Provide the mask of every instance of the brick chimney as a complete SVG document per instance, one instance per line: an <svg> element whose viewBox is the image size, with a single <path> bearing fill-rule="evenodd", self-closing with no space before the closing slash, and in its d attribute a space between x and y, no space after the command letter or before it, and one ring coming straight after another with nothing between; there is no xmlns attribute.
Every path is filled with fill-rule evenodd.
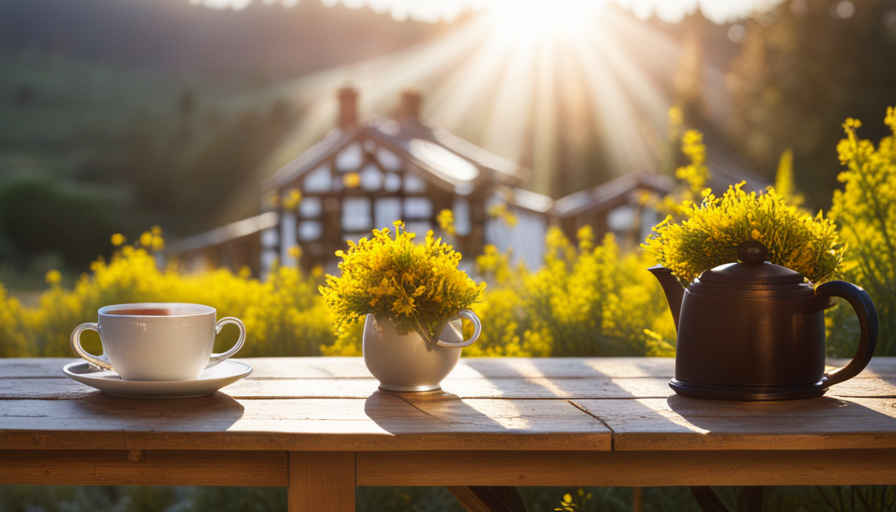
<svg viewBox="0 0 896 512"><path fill-rule="evenodd" d="M337 95L339 102L338 125L340 129L348 129L358 125L358 120L357 103L358 91L354 88L350 86L346 86L339 90Z"/></svg>
<svg viewBox="0 0 896 512"><path fill-rule="evenodd" d="M420 117L420 112L422 104L422 96L419 90L411 88L408 88L403 91L401 95L401 102L399 112L399 120L414 120L419 121Z"/></svg>

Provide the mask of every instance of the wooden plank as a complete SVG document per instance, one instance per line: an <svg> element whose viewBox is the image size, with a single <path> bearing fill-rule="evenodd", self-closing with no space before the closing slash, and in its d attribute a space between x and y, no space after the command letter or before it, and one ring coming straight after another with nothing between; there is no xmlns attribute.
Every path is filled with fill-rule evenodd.
<svg viewBox="0 0 896 512"><path fill-rule="evenodd" d="M236 400L222 393L207 397L184 399L130 400L94 393L79 400L5 400L0 403L0 449L22 448L43 449L175 449L282 450L459 449L577 449L610 450L612 434L599 421L565 401L529 400L463 400L456 398L438 398L424 405L411 403L391 393L375 392L365 399Z"/></svg>
<svg viewBox="0 0 896 512"><path fill-rule="evenodd" d="M450 377L455 379L506 378L526 378L659 377L673 377L674 360L667 358L462 358ZM270 358L239 358L254 368L250 378L260 379L299 378L306 379L317 378L326 379L371 378L362 358L321 357L295 357L287 358L274 357ZM0 359L0 378L63 377L62 369L64 365L77 360L68 358Z"/></svg>
<svg viewBox="0 0 896 512"><path fill-rule="evenodd" d="M354 512L355 508L356 473L355 452L289 452L289 463L288 508L289 512Z"/></svg>
<svg viewBox="0 0 896 512"><path fill-rule="evenodd" d="M675 393L668 387L668 378L508 378L480 379L445 379L442 391L445 395L468 399L598 399L641 398L667 398ZM378 389L378 383L374 378L358 379L256 379L248 378L222 389L222 393L237 399L367 398ZM0 399L35 399L78 400L96 392L93 388L68 379L52 378L0 378ZM828 396L896 398L896 377L870 377L853 379L833 387Z"/></svg>
<svg viewBox="0 0 896 512"><path fill-rule="evenodd" d="M735 402L699 400L673 396L665 399L609 400L583 400L574 402L604 421L614 432L614 450L823 450L865 448L896 448L896 400L823 397L814 399L774 402Z"/></svg>
<svg viewBox="0 0 896 512"><path fill-rule="evenodd" d="M287 452L257 452L175 451L132 451L124 450L110 451L94 450L88 451L0 450L0 484L79 485L209 485L232 486L287 486Z"/></svg>
<svg viewBox="0 0 896 512"><path fill-rule="evenodd" d="M568 399L572 398L589 399L614 398L657 398L670 396L673 392L668 385L668 379L632 378L615 379L605 378L550 378L500 378L496 379L447 379L442 383L444 395L462 398L523 399ZM221 392L237 399L346 398L366 399L378 390L378 383L374 378L358 379L254 379L248 378L223 388ZM0 379L0 399L35 399L78 400L96 392L95 389L68 379L49 378L11 379ZM863 392L868 393L870 389L867 385Z"/></svg>
<svg viewBox="0 0 896 512"><path fill-rule="evenodd" d="M896 397L896 377L875 377L854 378L834 386L827 392L827 396L850 397L883 398L892 398Z"/></svg>
<svg viewBox="0 0 896 512"><path fill-rule="evenodd" d="M32 378L39 377L46 378L50 377L55 378L66 378L62 370L65 365L80 360L73 358L0 358L0 379L7 378Z"/></svg>
<svg viewBox="0 0 896 512"><path fill-rule="evenodd" d="M440 452L359 452L357 459L357 484L361 486L460 486L465 485L498 486L610 486L634 487L709 485L713 486L774 485L896 485L896 449L881 450L756 451L562 452Z"/></svg>
<svg viewBox="0 0 896 512"><path fill-rule="evenodd" d="M672 378L674 374L674 359L634 357L614 358L469 358L463 357L448 379L556 378ZM332 379L371 378L361 358L322 357L293 357L287 358L274 357L270 358L245 358L237 359L252 365L254 370L249 379ZM0 358L0 378L28 378L41 377L64 378L61 367L78 359L68 358ZM896 377L896 357L876 357L857 378ZM845 359L828 359L827 364L831 367L843 366L849 361Z"/></svg>

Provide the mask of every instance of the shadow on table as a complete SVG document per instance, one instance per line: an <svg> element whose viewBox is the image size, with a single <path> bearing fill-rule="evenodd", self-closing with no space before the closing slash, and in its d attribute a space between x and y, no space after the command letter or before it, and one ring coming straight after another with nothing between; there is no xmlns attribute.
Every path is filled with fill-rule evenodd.
<svg viewBox="0 0 896 512"><path fill-rule="evenodd" d="M896 418L857 402L828 396L809 399L783 401L743 402L712 400L700 400L674 395L666 399L666 405L681 421L676 422L679 432L700 431L710 434L721 432L728 434L780 435L784 437L798 435L837 435L851 433L896 431Z"/></svg>
<svg viewBox="0 0 896 512"><path fill-rule="evenodd" d="M495 398L562 400L571 402L599 420L612 430L619 449L619 436L626 434L692 434L696 436L722 434L788 435L841 434L869 432L896 432L896 410L881 401L833 397L773 402L740 402L692 399L676 395L667 385L674 372L673 360L649 358L559 358L513 360L491 359L467 359L464 364L477 372L481 379L458 379L446 382L446 388L467 398L478 393L469 386L483 387L482 378ZM627 449L632 449L636 439L629 437L626 441Z"/></svg>
<svg viewBox="0 0 896 512"><path fill-rule="evenodd" d="M469 359L464 361L465 366L473 370L487 382L489 389L470 389L470 379L448 379L443 386L466 397L490 392L495 398L588 399L631 398L664 398L673 393L667 384L674 371L672 360L640 358L534 358L513 360L491 359Z"/></svg>
<svg viewBox="0 0 896 512"><path fill-rule="evenodd" d="M523 426L496 421L495 416L511 418L515 414L487 414L495 410L483 412L472 406L456 395L442 391L405 393L377 390L366 399L365 406L365 414L384 430L393 434L436 433L481 434L496 433Z"/></svg>
<svg viewBox="0 0 896 512"><path fill-rule="evenodd" d="M78 400L70 401L71 405L78 408L82 413L105 420L122 421L127 430L139 431L152 429L186 431L225 431L244 416L244 406L225 393L219 392L209 396L189 398L147 399L118 398L98 391L89 394Z"/></svg>

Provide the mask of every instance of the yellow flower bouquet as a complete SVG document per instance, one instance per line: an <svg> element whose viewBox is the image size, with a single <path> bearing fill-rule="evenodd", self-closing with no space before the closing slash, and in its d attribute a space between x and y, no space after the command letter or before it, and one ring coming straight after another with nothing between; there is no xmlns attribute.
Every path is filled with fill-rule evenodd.
<svg viewBox="0 0 896 512"><path fill-rule="evenodd" d="M717 198L707 189L700 205L689 201L679 209L686 219L675 223L671 215L656 226L642 247L656 258L657 263L669 269L685 285L707 270L726 263L737 262L737 246L748 240L759 240L768 250L768 259L771 263L795 270L816 284L830 279L840 266L844 251L840 243L835 224L820 213L814 217L786 204L783 198L771 188L762 194L744 192L742 183L728 188L721 198Z"/></svg>
<svg viewBox="0 0 896 512"><path fill-rule="evenodd" d="M435 344L449 319L469 307L478 300L485 284L476 284L465 272L457 269L461 256L429 230L423 244L414 243L415 234L406 231L402 222L394 222L395 230L394 237L389 229L375 230L371 239L363 238L357 243L348 241L348 250L335 253L344 260L339 265L342 276L326 275L326 285L319 288L330 310L334 313L340 327L362 319L369 314L392 321L398 334L405 335L414 331L430 344Z"/></svg>

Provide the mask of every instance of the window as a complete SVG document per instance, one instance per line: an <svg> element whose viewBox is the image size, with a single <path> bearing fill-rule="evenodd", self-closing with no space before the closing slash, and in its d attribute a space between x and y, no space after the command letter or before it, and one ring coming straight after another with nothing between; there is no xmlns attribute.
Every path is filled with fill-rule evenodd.
<svg viewBox="0 0 896 512"><path fill-rule="evenodd" d="M301 241L318 240L322 235L322 227L320 221L303 221L299 223L298 232L298 236Z"/></svg>
<svg viewBox="0 0 896 512"><path fill-rule="evenodd" d="M421 193L425 191L426 187L426 183L419 177L409 172L406 172L404 178L404 189L406 193Z"/></svg>
<svg viewBox="0 0 896 512"><path fill-rule="evenodd" d="M371 230L371 217L370 219L371 207L371 203L369 198L357 197L359 198L347 198L343 200L342 207L342 229L346 232L364 230Z"/></svg>
<svg viewBox="0 0 896 512"><path fill-rule="evenodd" d="M383 168L390 171L397 171L401 169L401 160L396 154L383 148L378 148L376 154L377 159L382 167Z"/></svg>
<svg viewBox="0 0 896 512"><path fill-rule="evenodd" d="M369 164L359 173L360 179L360 185L363 190L371 191L375 191L380 189L383 183L383 173L378 170L375 165Z"/></svg>
<svg viewBox="0 0 896 512"><path fill-rule="evenodd" d="M309 173L305 178L304 183L304 192L323 192L330 191L330 170L328 164L323 164Z"/></svg>
<svg viewBox="0 0 896 512"><path fill-rule="evenodd" d="M617 232L626 232L634 228L635 220L635 208L630 205L622 205L608 212L607 217L607 226L610 231Z"/></svg>
<svg viewBox="0 0 896 512"><path fill-rule="evenodd" d="M384 189L390 192L395 192L399 190L401 186L401 178L398 174L392 173L388 173L385 178Z"/></svg>
<svg viewBox="0 0 896 512"><path fill-rule="evenodd" d="M457 198L454 203L454 224L457 235L464 236L470 234L471 229L470 212L470 208L469 201L464 198Z"/></svg>
<svg viewBox="0 0 896 512"><path fill-rule="evenodd" d="M354 171L358 169L362 163L364 157L361 145L357 142L354 142L339 152L336 157L335 162L336 171L345 172Z"/></svg>
<svg viewBox="0 0 896 512"><path fill-rule="evenodd" d="M398 198L378 198L375 203L375 224L377 228L391 227L393 222L397 220L401 220L401 200Z"/></svg>
<svg viewBox="0 0 896 512"><path fill-rule="evenodd" d="M279 239L279 235L277 229L273 227L263 230L261 236L261 242L262 246L267 248L274 247L278 244Z"/></svg>
<svg viewBox="0 0 896 512"><path fill-rule="evenodd" d="M314 197L309 197L302 200L299 205L299 211L301 216L307 218L316 218L320 216L322 210L321 199Z"/></svg>
<svg viewBox="0 0 896 512"><path fill-rule="evenodd" d="M404 204L404 214L407 219L427 219L432 217L432 203L428 198L422 197L410 197L405 199Z"/></svg>
<svg viewBox="0 0 896 512"><path fill-rule="evenodd" d="M430 222L420 221L412 221L406 223L406 228L408 232L416 233L418 236L418 240L422 240L425 236L429 230L432 230L432 226Z"/></svg>

